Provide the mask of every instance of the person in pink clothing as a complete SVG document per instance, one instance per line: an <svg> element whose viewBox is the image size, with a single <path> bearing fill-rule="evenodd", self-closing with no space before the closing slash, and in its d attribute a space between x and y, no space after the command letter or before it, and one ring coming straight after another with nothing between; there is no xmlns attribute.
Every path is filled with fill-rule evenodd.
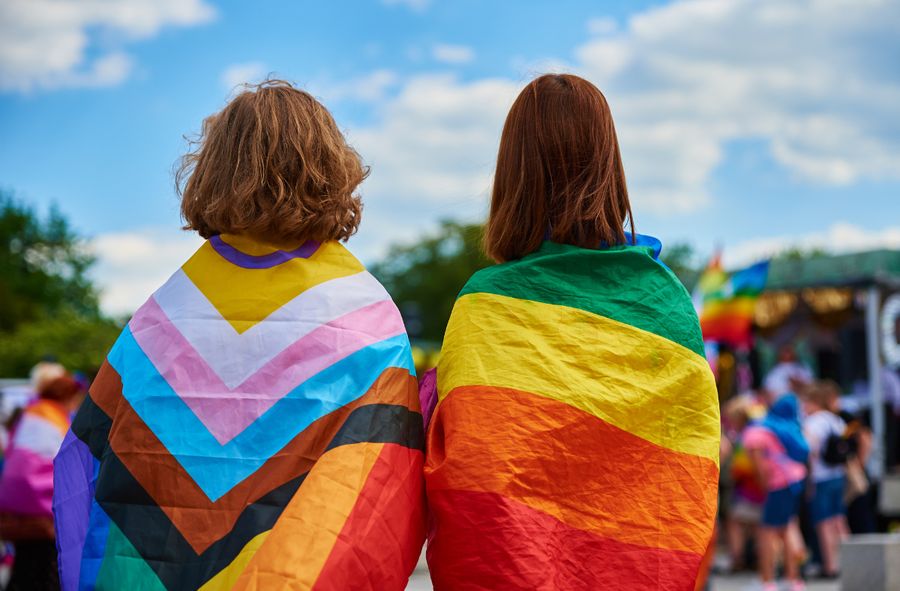
<svg viewBox="0 0 900 591"><path fill-rule="evenodd" d="M799 418L799 402L792 393L779 398L770 409L764 420L747 428L743 436L743 443L766 493L759 531L760 548L759 553L760 573L765 591L774 591L777 587L775 581L775 571L779 541L785 550L784 562L786 574L793 591L798 591L804 588L799 572L798 556L803 554L802 539L792 533L800 506L807 471L806 466L809 448L803 436Z"/></svg>
<svg viewBox="0 0 900 591"><path fill-rule="evenodd" d="M53 462L71 422L71 416L84 396L83 386L70 376L64 375L41 384L37 399L26 406L12 430L0 482L0 538L14 542L15 560L7 591L30 590L50 590L59 588L52 512L53 480Z"/></svg>

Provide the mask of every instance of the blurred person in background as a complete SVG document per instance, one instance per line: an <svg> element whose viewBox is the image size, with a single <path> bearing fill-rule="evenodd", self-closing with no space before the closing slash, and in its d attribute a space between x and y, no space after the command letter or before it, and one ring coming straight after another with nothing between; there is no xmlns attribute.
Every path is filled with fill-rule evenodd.
<svg viewBox="0 0 900 591"><path fill-rule="evenodd" d="M815 527L823 562L823 575L833 578L838 577L840 542L849 535L846 519L846 508L844 504L847 471L846 464L856 451L851 444L852 440L844 437L847 426L843 419L832 411L840 394L838 386L830 381L817 381L803 391L803 403L805 415L803 422L803 431L810 448L812 497L811 504L811 516Z"/></svg>
<svg viewBox="0 0 900 591"><path fill-rule="evenodd" d="M774 591L778 588L775 579L779 548L783 549L783 561L786 576L793 591L799 591L805 588L800 576L800 563L806 555L796 522L800 507L807 470L809 448L801 429L799 401L794 394L786 394L777 399L759 424L749 426L744 433L742 441L749 454L758 478L766 492L759 530L759 546L758 550L759 568L764 591Z"/></svg>
<svg viewBox="0 0 900 591"><path fill-rule="evenodd" d="M745 429L765 416L766 408L758 403L758 397L754 394L741 394L728 401L723 410L726 427L724 431L725 437L732 442L732 453L728 462L723 462L723 469L727 468L731 483L731 489L727 501L727 516L725 523L732 572L737 572L754 565L748 564L746 557L753 555L747 551L748 540L752 540L754 549L759 547L757 530L762 514L766 493L758 478L757 472L743 443Z"/></svg>
<svg viewBox="0 0 900 591"><path fill-rule="evenodd" d="M14 561L8 591L31 590L51 590L59 588L54 530L51 507L54 487L53 462L71 422L71 417L83 398L84 387L71 376L53 371L59 377L45 376L37 382L39 387L37 400L26 406L11 430L10 441L0 482L0 538L14 542Z"/></svg>
<svg viewBox="0 0 900 591"><path fill-rule="evenodd" d="M771 394L773 402L786 393L796 393L804 386L812 382L813 375L809 368L800 362L793 344L785 344L778 349L778 361L766 376L764 383L765 389Z"/></svg>

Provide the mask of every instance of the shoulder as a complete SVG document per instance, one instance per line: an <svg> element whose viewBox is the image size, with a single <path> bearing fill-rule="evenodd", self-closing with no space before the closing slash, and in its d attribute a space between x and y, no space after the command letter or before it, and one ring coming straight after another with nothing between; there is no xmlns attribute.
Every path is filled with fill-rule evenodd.
<svg viewBox="0 0 900 591"><path fill-rule="evenodd" d="M476 293L482 293L577 309L665 338L703 357L704 351L698 319L689 295L684 287L671 271L654 259L649 248L638 246L617 247L608 249L589 249L547 242L538 251L523 258L484 269L474 274L459 294L460 298Z"/></svg>

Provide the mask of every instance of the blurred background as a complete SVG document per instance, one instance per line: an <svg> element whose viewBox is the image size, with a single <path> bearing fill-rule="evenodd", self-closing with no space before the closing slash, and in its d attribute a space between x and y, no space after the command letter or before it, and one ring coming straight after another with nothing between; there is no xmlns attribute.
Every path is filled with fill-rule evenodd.
<svg viewBox="0 0 900 591"><path fill-rule="evenodd" d="M455 294L474 270L489 264L480 253L480 226L487 212L492 169L504 116L519 89L540 72L572 72L589 78L606 94L616 119L638 231L663 240L663 258L695 296L700 314L727 313L704 323L723 401L758 386L787 344L816 375L838 381L850 411L865 411L876 435L872 475L880 480L899 460L893 401L875 372L894 371L900 360L898 337L900 266L900 2L884 0L581 1L361 0L355 2L171 0L0 0L0 373L5 413L29 397L28 371L44 358L91 375L129 315L193 252L201 240L181 230L172 169L205 117L221 109L241 85L276 76L294 82L323 100L373 172L362 188L365 205L363 225L348 247L386 284L403 312L422 369L433 363ZM880 513L886 530L896 501Z"/></svg>

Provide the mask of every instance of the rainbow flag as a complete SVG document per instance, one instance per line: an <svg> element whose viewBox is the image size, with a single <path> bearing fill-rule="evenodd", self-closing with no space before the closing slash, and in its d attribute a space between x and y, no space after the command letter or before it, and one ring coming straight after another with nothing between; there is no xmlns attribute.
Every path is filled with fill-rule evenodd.
<svg viewBox="0 0 900 591"><path fill-rule="evenodd" d="M428 562L436 589L691 589L712 533L716 509L720 423L714 379L706 362L698 322L688 294L676 277L656 259L659 250L641 245L592 250L546 242L536 254L477 272L459 294L448 326L437 371L438 402L427 435L426 483L432 526L429 533Z"/></svg>
<svg viewBox="0 0 900 591"><path fill-rule="evenodd" d="M702 275L695 291L695 302L699 311L702 333L705 340L725 343L734 346L750 346L752 338L752 327L756 301L765 287L768 275L769 261L764 261L730 274L722 268L720 255L716 254Z"/></svg>
<svg viewBox="0 0 900 591"><path fill-rule="evenodd" d="M423 429L410 348L400 314L384 289L343 246L336 242L308 243L287 251L231 235L209 239L136 313L110 352L56 459L55 512L63 589L220 590L338 589L361 588L404 590L424 542Z"/></svg>

